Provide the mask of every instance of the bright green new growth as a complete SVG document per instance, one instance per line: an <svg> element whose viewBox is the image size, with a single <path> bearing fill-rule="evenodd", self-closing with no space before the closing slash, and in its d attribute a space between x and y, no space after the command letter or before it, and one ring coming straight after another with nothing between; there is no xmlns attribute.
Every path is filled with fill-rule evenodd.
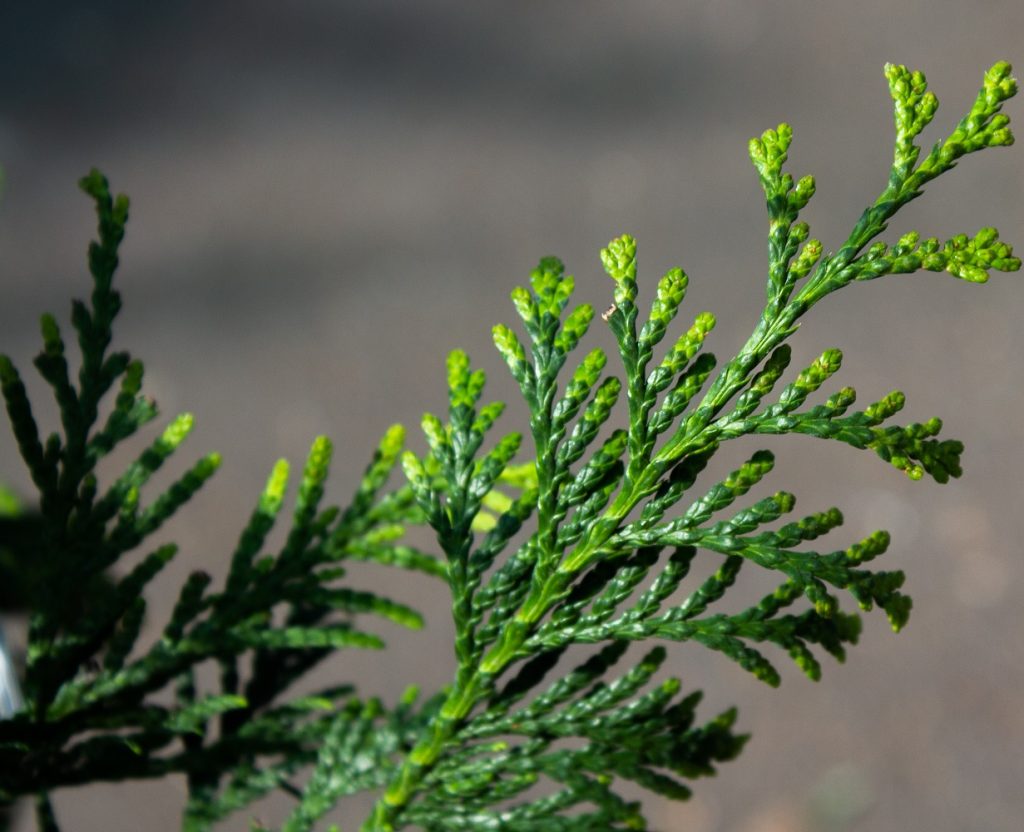
<svg viewBox="0 0 1024 832"><path fill-rule="evenodd" d="M689 797L691 781L738 755L747 737L734 733L735 710L698 723L699 692L684 693L678 679L655 680L668 653L659 645L615 672L633 640L695 641L727 656L774 687L781 681L772 656L778 647L811 679L820 678L822 651L841 661L860 633L860 617L842 609L846 593L861 610L881 609L895 631L906 624L911 607L902 572L867 568L890 544L883 531L843 548L818 551L808 545L843 523L838 508L787 521L796 499L784 490L751 502L743 498L772 472L774 457L762 449L717 484L698 485L700 474L724 441L754 434L801 433L871 450L913 479L959 477L961 443L937 438L942 423L890 424L905 402L898 391L858 411L849 386L809 403L841 367L842 354L831 348L788 380L789 337L810 307L851 282L922 270L946 272L973 283L1021 265L993 228L942 242L908 233L891 246L875 241L895 213L966 154L1014 141L1000 105L1017 91L1007 63L992 66L970 113L922 159L916 139L936 114L937 101L920 73L885 67L895 108L896 148L887 186L837 251L827 251L798 217L815 192L814 179L784 173L793 130L784 124L749 142L769 213L767 298L761 317L745 346L721 367L703 348L716 319L701 312L679 336L671 335L689 282L682 269L669 269L641 310L636 240L623 235L600 253L615 303L602 317L616 338L623 379L604 374L607 358L600 349L573 356L595 317L592 306L570 306L575 282L556 258L545 258L511 297L527 338L500 324L493 338L528 406L534 459L514 465L523 437L488 438L505 405L482 402L485 377L460 350L448 356L448 417L423 416L428 453L402 452L402 429L388 431L347 509L320 508L332 448L326 437L315 440L295 498L290 531L279 552L263 554L267 536L286 500L288 465L278 462L242 534L221 591L204 572L190 576L158 641L142 648L143 591L176 551L160 545L115 580L103 575L146 541L215 472L219 456L204 457L156 499L142 499L147 481L188 435L192 417L180 416L104 491L95 477L96 461L157 415L155 405L141 394L142 364L107 350L120 301L111 284L128 209L96 172L82 182L99 207L100 232L88 255L95 288L90 306L76 302L72 316L83 358L77 384L70 379L57 322L43 316L44 350L35 361L60 407L62 433L41 439L23 384L9 359L0 358L0 379L18 446L40 493L43 530L28 581L31 616L24 711L0 723L0 801L35 794L40 827L57 829L48 792L84 782L185 773L190 790L183 828L200 831L276 788L297 798L283 830L310 830L344 795L384 789L363 830L603 830L647 828L639 805L618 793L623 780L674 800ZM381 648L379 636L355 626L355 617L369 613L414 628L422 623L413 609L342 584L345 559L367 560L442 577L451 588L457 670L450 686L423 702L411 687L392 708L345 685L295 698L290 686L338 647ZM778 573L778 588L747 609L729 614L716 607L747 565ZM435 530L443 561L401 543L404 523L425 522ZM399 460L410 485L383 493L389 472ZM105 422L99 419L101 398L120 380L120 391ZM583 661L559 662L572 646L600 643ZM714 564L710 576L686 582L697 560ZM216 683L193 672L205 662L218 668ZM623 400L627 425L609 425ZM293 783L312 764L305 787Z"/></svg>

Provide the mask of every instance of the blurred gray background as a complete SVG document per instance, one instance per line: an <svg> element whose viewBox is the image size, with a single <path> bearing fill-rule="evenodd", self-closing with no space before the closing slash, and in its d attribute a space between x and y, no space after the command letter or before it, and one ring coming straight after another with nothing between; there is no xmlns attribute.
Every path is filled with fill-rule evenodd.
<svg viewBox="0 0 1024 832"><path fill-rule="evenodd" d="M835 247L885 182L891 151L891 114L881 66L889 60L924 70L943 105L925 142L939 138L967 110L985 69L998 58L1020 61L1024 6L1017 1L709 2L173 2L7 3L0 15L0 161L8 179L0 211L2 349L29 372L42 310L67 313L69 296L88 291L83 254L95 220L74 182L96 164L134 201L119 283L125 302L117 343L147 361L147 385L166 415L194 411L198 426L171 476L201 452L220 450L226 464L206 490L162 534L183 547L150 606L158 627L186 571L200 566L218 574L275 458L300 461L314 435L326 432L338 444L330 499L345 500L384 427L444 408L443 355L457 345L491 373L491 395L512 400L507 426L523 426L522 410L490 343L490 325L514 319L507 295L543 254L559 254L577 276L579 298L604 309L612 284L600 273L596 252L611 236L631 232L641 243L641 289L649 294L664 269L681 264L692 277L684 320L707 308L720 318L709 347L724 359L743 343L758 314L766 268L764 200L746 156L746 139L785 118L795 129L790 171L817 175L818 195L805 214L815 235ZM948 435L966 438L965 477L949 486L911 482L870 454L810 439L736 443L723 467L761 445L777 450L780 463L764 489L792 488L805 512L840 505L848 521L826 544L840 547L882 526L895 536L885 566L906 569L916 605L908 630L894 638L879 615L868 616L862 644L814 685L786 665L781 689L767 689L726 659L692 647L670 647L670 671L706 693L704 717L735 703L754 738L740 759L697 787L689 804L649 803L655 828L693 832L1019 831L1024 808L1024 648L1021 483L1024 462L1022 277L998 275L984 288L925 273L856 286L819 306L793 340L797 362L839 345L847 357L836 385L853 384L867 403L898 386L908 394L907 421L942 415ZM1024 148L971 156L901 215L887 236L914 228L938 237L997 224L1007 239L1024 244ZM342 656L319 680L354 678L391 701L409 680L433 689L449 679L453 665L445 590L400 576L359 573L357 579L421 606L431 624L417 635L379 628L393 645L386 654ZM56 806L67 830L174 829L185 789L170 780L60 792ZM30 493L8 433L0 435L0 471L22 494ZM281 798L253 809L267 824L279 822L288 806ZM351 830L368 804L356 801L335 816ZM240 815L226 829L248 828Z"/></svg>

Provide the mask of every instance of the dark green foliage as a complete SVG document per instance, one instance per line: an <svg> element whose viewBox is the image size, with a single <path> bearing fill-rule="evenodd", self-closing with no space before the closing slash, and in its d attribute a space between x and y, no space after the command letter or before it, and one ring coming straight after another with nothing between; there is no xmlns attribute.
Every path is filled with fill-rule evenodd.
<svg viewBox="0 0 1024 832"><path fill-rule="evenodd" d="M511 297L527 338L500 324L493 338L528 406L533 457L513 465L524 437L490 433L505 405L483 400L484 376L461 350L448 356L448 414L423 416L426 453L401 452L401 429L388 431L348 508L321 508L332 444L316 439L300 482L285 543L278 553L264 553L267 536L284 506L289 467L279 461L238 541L222 591L202 572L187 579L158 641L144 646L145 590L177 550L164 543L125 561L214 474L220 457L205 456L155 499L141 492L190 431L191 416L176 418L111 485L101 489L94 472L97 460L157 415L155 405L141 394L142 364L108 350L120 300L111 283L128 208L95 173L82 182L100 210L99 240L90 247L93 301L72 308L82 359L78 383L72 383L57 322L46 315L37 368L55 392L63 432L42 439L20 377L9 359L0 359L0 378L16 440L40 495L40 515L15 526L0 555L15 568L31 616L24 710L0 724L0 799L35 794L40 827L56 829L48 791L85 782L185 773L190 787L184 828L201 831L276 788L297 798L284 830L309 830L347 794L381 791L364 831L647 829L640 805L619 794L623 782L678 801L744 746L733 709L701 723L695 712L701 695L660 672L668 654L663 645L626 657L635 640L695 641L728 657L769 685L779 685L778 655L787 655L811 680L820 678L824 653L842 661L862 628L846 597L864 612L878 607L898 631L911 613L902 573L868 567L890 544L885 531L836 549L814 543L843 523L834 507L793 520L794 494L763 491L775 462L771 451L759 450L718 483L698 484L710 459L728 440L751 435L804 434L870 450L912 479L960 477L961 443L938 438L942 423L892 424L905 401L898 391L858 411L851 387L828 391L843 359L835 348L792 375L787 340L811 306L853 282L917 271L944 271L973 283L1021 265L993 228L939 242L910 232L891 246L875 240L895 213L967 153L1013 142L1001 104L1017 91L1007 63L993 66L968 116L922 160L915 141L938 107L921 74L887 66L896 126L895 155L887 186L834 253L812 238L799 215L815 193L814 179L784 172L793 132L784 124L750 141L750 155L765 191L769 220L766 306L740 352L721 365L702 348L716 321L705 311L668 343L689 279L676 267L659 279L651 304L641 309L636 240L622 235L600 253L613 285L613 304L601 317L616 339L622 377L606 376L603 351L572 357L595 318L591 305L571 306L574 282L557 258L545 258ZM356 626L369 613L415 629L421 618L406 605L342 585L344 559L371 561L443 577L451 591L456 671L451 685L421 704L413 687L393 707L346 684L295 699L291 685L338 648L384 646L378 635ZM738 612L722 602L745 570L770 573L777 588ZM429 524L443 559L399 543L408 522ZM409 485L381 493L399 456ZM118 381L121 390L101 427L100 402ZM203 662L219 668L219 684L198 684ZM8 555L29 535L34 554L23 562ZM573 668L568 651L590 652Z"/></svg>
<svg viewBox="0 0 1024 832"><path fill-rule="evenodd" d="M172 543L135 553L204 485L221 463L216 453L203 457L160 494L144 499L147 482L171 457L192 429L191 415L177 416L108 487L101 487L94 472L98 460L157 416L156 404L141 394L143 365L126 354L108 352L120 299L112 284L128 212L126 197L111 197L106 180L96 171L80 183L97 205L100 238L88 248L94 288L90 304L75 302L71 315L82 355L77 384L70 376L57 321L47 314L42 321L44 347L35 364L55 393L62 431L42 440L20 377L9 358L0 358L3 393L17 442L40 495L40 515L4 518L4 569L17 577L15 602L31 611L23 712L0 722L0 801L36 793L40 825L57 828L46 794L56 788L92 781L158 777L175 772L186 774L191 792L184 825L196 831L282 784L303 765L312 764L349 720L354 706L347 685L296 700L290 685L338 648L383 648L380 637L361 628L367 614L416 629L421 617L406 605L344 585L344 561L350 557L441 573L444 567L427 555L399 544L403 523L418 516L408 488L380 495L404 442L401 428L391 428L383 439L351 504L344 510L321 506L333 446L324 436L315 440L298 488L287 538L280 552L265 552L265 541L287 499L288 464L278 462L240 539L223 590L216 589L209 575L196 571L185 583L159 639L142 644L147 605L142 594L178 551ZM220 683L209 690L196 685L194 669L211 662L220 667ZM105 419L100 419L103 397L119 382L119 391ZM170 705L167 690L177 691Z"/></svg>

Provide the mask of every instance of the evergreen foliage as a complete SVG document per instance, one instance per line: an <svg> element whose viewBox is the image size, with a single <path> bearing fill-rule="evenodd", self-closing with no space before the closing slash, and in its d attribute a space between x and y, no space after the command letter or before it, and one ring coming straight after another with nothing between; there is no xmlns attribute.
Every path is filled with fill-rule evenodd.
<svg viewBox="0 0 1024 832"><path fill-rule="evenodd" d="M967 154L1014 141L1001 105L1017 91L1008 63L995 64L967 116L923 157L917 139L938 107L920 72L886 66L895 112L895 152L887 186L838 248L828 252L798 217L815 192L814 179L784 172L793 131L785 123L750 141L749 153L764 189L769 217L767 295L762 315L743 349L721 366L702 348L716 321L705 312L672 341L668 332L687 292L686 272L670 268L640 309L636 240L619 236L600 253L615 299L603 317L617 341L622 377L604 375L607 356L599 349L572 357L595 317L592 306L570 306L575 282L556 258L545 258L511 297L526 336L499 324L493 338L530 411L531 460L514 464L523 436L489 437L505 405L483 402L484 374L458 349L447 359L448 414L423 416L426 453L404 452L401 428L388 430L347 508L321 507L332 447L324 436L315 440L293 500L289 534L278 552L266 552L267 537L286 501L288 464L277 463L234 552L222 588L200 571L189 576L157 641L140 645L147 585L176 554L173 545L146 548L159 527L199 490L221 463L216 454L203 457L160 495L142 497L148 482L190 433L190 415L174 418L113 483L99 484L98 461L158 415L142 392L143 364L109 347L120 300L112 285L129 206L96 171L81 182L99 211L99 238L88 249L93 296L71 310L82 361L73 380L57 321L44 315L37 369L54 391L61 429L43 438L18 371L7 357L0 358L0 380L15 439L39 493L39 516L5 541L30 618L23 704L0 723L0 801L34 795L40 828L57 829L49 792L87 782L185 774L190 788L182 826L199 832L279 788L297 798L283 830L310 830L344 796L368 789L380 792L365 832L413 827L434 830L603 830L647 828L640 805L621 796L623 781L676 800L744 747L733 709L698 721L699 692L685 692L677 678L655 679L668 654L662 645L624 662L633 640L694 641L719 652L774 687L781 681L775 658L781 650L812 680L821 677L823 653L842 661L861 631L859 615L844 608L845 595L863 612L877 607L898 631L911 613L902 571L870 568L890 543L885 531L831 550L814 544L844 519L835 507L790 521L796 498L785 490L752 502L744 497L772 471L773 454L761 449L720 482L698 486L703 469L724 442L741 436L798 433L869 449L911 479L960 477L961 442L938 438L942 422L893 423L905 400L898 390L860 410L849 386L809 403L841 367L842 354L831 348L785 382L791 353L786 342L810 307L853 282L924 270L981 283L994 271L1016 271L1021 263L992 227L943 241L909 232L892 245L876 240L896 212ZM374 617L417 629L422 618L406 605L348 586L343 563L350 558L419 571L449 583L457 669L451 685L422 702L414 686L392 707L347 683L300 697L291 686L338 648L380 649ZM745 568L776 572L778 587L747 609L726 613L717 605ZM435 557L401 542L409 522L432 526L441 556ZM409 484L386 490L388 475L399 459ZM697 558L715 565L704 580L686 581ZM562 658L578 645L596 645L582 662ZM103 417L102 400L118 385L112 406ZM611 425L624 399L625 427Z"/></svg>

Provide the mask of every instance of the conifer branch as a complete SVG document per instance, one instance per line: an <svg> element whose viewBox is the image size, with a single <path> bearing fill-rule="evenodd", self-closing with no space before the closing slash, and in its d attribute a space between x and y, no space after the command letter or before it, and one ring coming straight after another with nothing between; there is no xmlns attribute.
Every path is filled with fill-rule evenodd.
<svg viewBox="0 0 1024 832"><path fill-rule="evenodd" d="M698 730L715 741L665 745L658 733L678 714L692 724L692 705L670 705L679 683L672 679L643 694L639 690L665 655L655 650L618 681L600 684L575 705L564 705L563 682L537 694L536 689L571 644L610 643L576 674L596 684L628 642L653 638L697 642L722 653L773 686L782 679L761 645L781 647L812 680L822 675L814 646L842 661L861 630L858 616L842 611L840 593L850 594L860 609L882 608L895 631L906 625L912 603L901 591L904 573L863 568L888 548L889 536L880 531L845 549L817 553L805 545L843 522L837 508L772 528L796 504L785 491L732 508L771 471L773 456L764 450L682 510L678 509L710 457L728 440L747 435L805 434L871 450L915 480L927 474L939 484L960 475L961 442L937 439L942 423L888 425L905 401L898 391L854 413L855 391L846 386L810 408L806 402L839 371L842 355L832 348L776 393L789 364L788 338L815 303L854 282L919 271L944 271L970 282L984 282L992 271L1017 271L1020 261L992 228L944 242L907 233L893 246L873 242L896 212L967 153L1013 142L1001 104L1017 91L1007 63L993 66L967 118L921 162L915 141L938 107L921 74L892 66L885 68L895 108L895 155L888 185L835 253L827 252L799 216L815 193L815 179L784 173L793 133L785 123L750 141L750 155L765 193L769 218L769 265L765 306L753 334L740 352L717 370L714 356L699 351L716 321L702 312L652 370L652 360L684 298L689 277L679 268L667 271L644 318L638 304L637 242L630 236L617 237L601 253L602 266L614 282L613 303L603 317L615 337L624 380L602 374L607 360L600 350L589 353L563 387L557 375L593 320L593 309L585 303L566 314L576 282L555 258L545 258L512 297L529 341L500 324L493 338L528 406L535 454L534 532L503 561L489 550L485 562L499 564L482 583L451 580L457 631L457 672L444 703L392 777L363 832L384 832L414 823L435 829L644 828L638 808L615 795L609 778L632 780L660 794L684 799L689 787L664 771L691 778L736 755L744 739L731 733L732 714ZM452 405L447 422L433 415L423 421L431 452L423 460L407 451L402 466L456 576L469 567L476 504L464 498L465 471L487 469L478 494L493 486L519 440L502 439L477 463L472 461L492 420L476 416L484 378L457 352L458 374L448 373ZM737 579L744 564L780 573L783 581L774 592L738 615L710 611ZM720 567L680 602L672 601L700 553L722 558ZM489 807L521 795L543 778L550 791L499 811ZM624 395L628 425L609 430L614 405ZM550 751L554 738L570 736L586 742L582 749ZM518 531L529 508L519 505L507 522ZM530 693L536 697L520 711L512 707ZM479 433L464 433L469 422L486 425ZM584 804L594 813L564 814ZM649 574L655 582L637 595Z"/></svg>
<svg viewBox="0 0 1024 832"><path fill-rule="evenodd" d="M748 342L723 364L703 348L716 323L706 311L674 330L690 279L680 267L664 272L648 305L641 304L637 241L625 234L600 252L615 302L601 317L614 335L621 376L606 374L608 358L600 348L574 357L595 318L592 305L571 303L576 283L556 257L545 257L511 298L525 334L499 324L493 339L528 407L530 437L492 432L506 405L484 400L485 377L460 349L447 357L448 413L422 417L426 452L406 451L401 427L387 430L347 506L324 505L333 444L318 436L289 498L290 465L276 462L237 541L223 585L201 570L189 575L156 639L149 638L146 594L179 549L153 537L209 481L222 462L218 454L203 455L159 494L152 494L152 476L173 458L193 428L190 413L173 418L110 483L96 473L98 462L158 418L157 404L143 394L143 363L111 348L121 298L114 285L129 206L95 170L80 183L97 207L98 234L88 251L92 296L71 306L81 369L73 379L60 324L45 314L36 368L53 392L60 427L48 434L40 428L22 376L8 357L0 355L0 384L17 445L40 498L38 513L0 524L17 556L14 573L30 622L23 694L0 641L0 804L32 796L40 829L58 830L51 792L86 783L183 775L189 787L182 828L204 832L276 789L295 799L283 830L310 831L345 796L370 790L380 795L363 830L644 830L642 807L619 793L624 782L676 801L690 797L693 782L739 754L746 741L733 708L700 722L700 693L661 673L669 654L664 645L629 654L636 641L696 642L727 657L771 686L780 684L779 651L812 680L821 678L823 654L842 662L862 631L859 611L881 610L895 631L906 625L911 609L902 571L872 568L891 542L881 530L840 549L817 543L844 522L836 507L792 519L797 497L787 491L765 492L775 456L760 449L719 482L704 484L702 471L726 442L739 437L801 434L871 451L908 477L945 483L961 475L961 442L939 438L942 422L894 423L905 397L898 390L858 411L853 388L833 386L843 355L833 347L794 375L787 340L816 303L854 283L921 271L944 272L974 284L1021 264L993 227L941 241L911 231L892 244L877 240L895 213L970 153L1013 143L1003 105L1017 90L1008 63L994 64L967 115L923 157L918 141L939 106L922 73L886 66L894 113L894 155L886 187L834 251L812 238L801 213L815 194L815 178L785 171L794 134L785 123L751 140L748 149L766 198L769 226L765 304ZM346 681L298 696L294 686L337 650L383 648L376 619L418 630L423 618L408 604L349 585L347 560L405 569L445 581L451 593L455 674L450 685L426 699L412 686L392 705ZM719 602L751 571L773 572L774 590L739 612ZM403 541L409 524L429 524L437 539L437 556ZM566 651L580 646L589 657L567 670ZM279 549L267 543L279 521L289 526ZM400 463L407 484L388 487L389 474ZM214 681L196 670L205 662L218 670Z"/></svg>

